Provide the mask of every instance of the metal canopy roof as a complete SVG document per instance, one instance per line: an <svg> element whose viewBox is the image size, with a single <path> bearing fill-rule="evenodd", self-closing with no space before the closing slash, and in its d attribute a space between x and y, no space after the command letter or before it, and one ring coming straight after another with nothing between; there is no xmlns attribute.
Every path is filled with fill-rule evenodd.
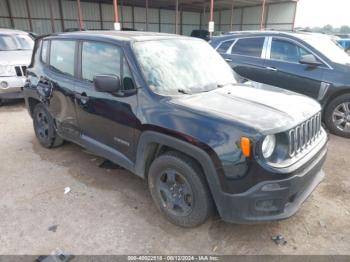
<svg viewBox="0 0 350 262"><path fill-rule="evenodd" d="M214 6L215 10L220 9L224 10L227 9L231 9L233 1L234 8L238 8L256 6L262 5L263 0L214 0ZM210 0L179 0L180 9L190 11L203 11L203 7L209 7L210 3ZM151 8L176 9L176 0L148 0L148 7ZM146 0L118 0L118 5L140 6L145 7ZM296 2L299 0L266 0L266 4L274 4L286 2ZM112 4L112 0L80 0L86 2L96 2L107 3Z"/></svg>

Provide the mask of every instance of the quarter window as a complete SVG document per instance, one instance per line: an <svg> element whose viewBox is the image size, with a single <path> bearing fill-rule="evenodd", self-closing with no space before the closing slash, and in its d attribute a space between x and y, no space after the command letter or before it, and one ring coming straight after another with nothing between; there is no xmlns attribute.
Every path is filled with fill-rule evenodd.
<svg viewBox="0 0 350 262"><path fill-rule="evenodd" d="M51 42L50 63L51 66L60 72L66 74L73 76L74 74L74 63L75 45L75 41L59 40L52 40Z"/></svg>
<svg viewBox="0 0 350 262"><path fill-rule="evenodd" d="M230 46L233 44L234 40L229 40L231 41L226 41L221 43L217 49L218 52L221 53L226 53Z"/></svg>
<svg viewBox="0 0 350 262"><path fill-rule="evenodd" d="M239 39L235 45L233 47L231 53L233 54L244 55L254 57L261 57L263 47L265 39L264 37L260 37L258 38L251 38Z"/></svg>
<svg viewBox="0 0 350 262"><path fill-rule="evenodd" d="M288 62L299 63L300 59L302 56L310 54L309 52L295 44L289 41L278 39L274 39L272 40L271 51L271 59Z"/></svg>
<svg viewBox="0 0 350 262"><path fill-rule="evenodd" d="M114 75L121 76L121 51L119 47L112 45L104 43L94 42L84 42L82 49L82 79L92 82L95 75Z"/></svg>

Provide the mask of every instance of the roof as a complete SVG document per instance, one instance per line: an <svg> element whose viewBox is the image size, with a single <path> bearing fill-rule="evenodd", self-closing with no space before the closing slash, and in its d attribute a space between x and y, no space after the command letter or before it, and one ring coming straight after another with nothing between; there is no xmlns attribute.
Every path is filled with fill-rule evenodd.
<svg viewBox="0 0 350 262"><path fill-rule="evenodd" d="M28 34L27 32L19 30L10 29L4 28L0 28L0 34Z"/></svg>
<svg viewBox="0 0 350 262"><path fill-rule="evenodd" d="M237 37L244 36L249 36L249 35L253 36L274 35L290 36L302 39L315 38L315 37L322 38L330 37L329 35L317 33L313 33L300 31L293 32L279 31L269 31L265 30L267 31L239 31L229 32L223 35L213 37L212 41L216 42L214 41L220 40L220 41Z"/></svg>
<svg viewBox="0 0 350 262"><path fill-rule="evenodd" d="M113 39L121 41L138 41L159 40L163 39L182 38L189 38L189 37L172 34L162 33L151 32L131 31L124 31L104 30L90 30L84 31L70 32L55 34L51 36L59 35L60 36L70 36L78 38L81 37L89 37L94 36Z"/></svg>
<svg viewBox="0 0 350 262"><path fill-rule="evenodd" d="M182 10L187 11L203 11L203 7L209 8L210 4L210 0L180 0L179 4ZM176 8L176 1L172 0L153 0L148 2L148 6L151 8L155 8L172 9L172 10ZM262 6L262 0L234 0L234 7L237 8L256 6ZM223 10L227 9L231 9L232 5L232 0L215 0L215 9L218 8ZM128 6L138 6L145 7L145 0L123 0L123 5ZM266 0L266 4L275 4L289 2L297 2L297 0ZM91 2L112 3L112 0L83 0L81 1Z"/></svg>

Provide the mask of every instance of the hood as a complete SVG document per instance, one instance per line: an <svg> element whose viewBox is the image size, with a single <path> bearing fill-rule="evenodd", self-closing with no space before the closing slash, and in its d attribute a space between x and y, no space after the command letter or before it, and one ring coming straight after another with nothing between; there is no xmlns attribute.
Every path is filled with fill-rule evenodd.
<svg viewBox="0 0 350 262"><path fill-rule="evenodd" d="M264 134L271 133L276 133L287 130L306 120L321 110L320 105L314 100L305 96L278 88L262 84L254 83L253 86L243 85L232 85L216 89L212 91L191 95L182 95L181 97L173 99L171 102L188 108L203 113L208 116L223 118L230 121L239 122L244 125L255 129Z"/></svg>
<svg viewBox="0 0 350 262"><path fill-rule="evenodd" d="M30 50L23 50L19 51L0 51L0 61L1 65L29 65L31 61L32 51Z"/></svg>

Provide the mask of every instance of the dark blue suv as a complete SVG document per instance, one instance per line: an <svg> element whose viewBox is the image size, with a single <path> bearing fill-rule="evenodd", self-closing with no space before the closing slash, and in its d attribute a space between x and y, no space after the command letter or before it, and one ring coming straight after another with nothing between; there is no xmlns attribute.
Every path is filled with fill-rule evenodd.
<svg viewBox="0 0 350 262"><path fill-rule="evenodd" d="M317 100L323 106L323 119L329 130L335 134L346 137L350 137L350 56L334 43L332 39L327 35L298 32L291 33L271 31L248 31L234 33L212 38L211 45L221 54L243 81L247 79L258 82L275 86L304 94Z"/></svg>

